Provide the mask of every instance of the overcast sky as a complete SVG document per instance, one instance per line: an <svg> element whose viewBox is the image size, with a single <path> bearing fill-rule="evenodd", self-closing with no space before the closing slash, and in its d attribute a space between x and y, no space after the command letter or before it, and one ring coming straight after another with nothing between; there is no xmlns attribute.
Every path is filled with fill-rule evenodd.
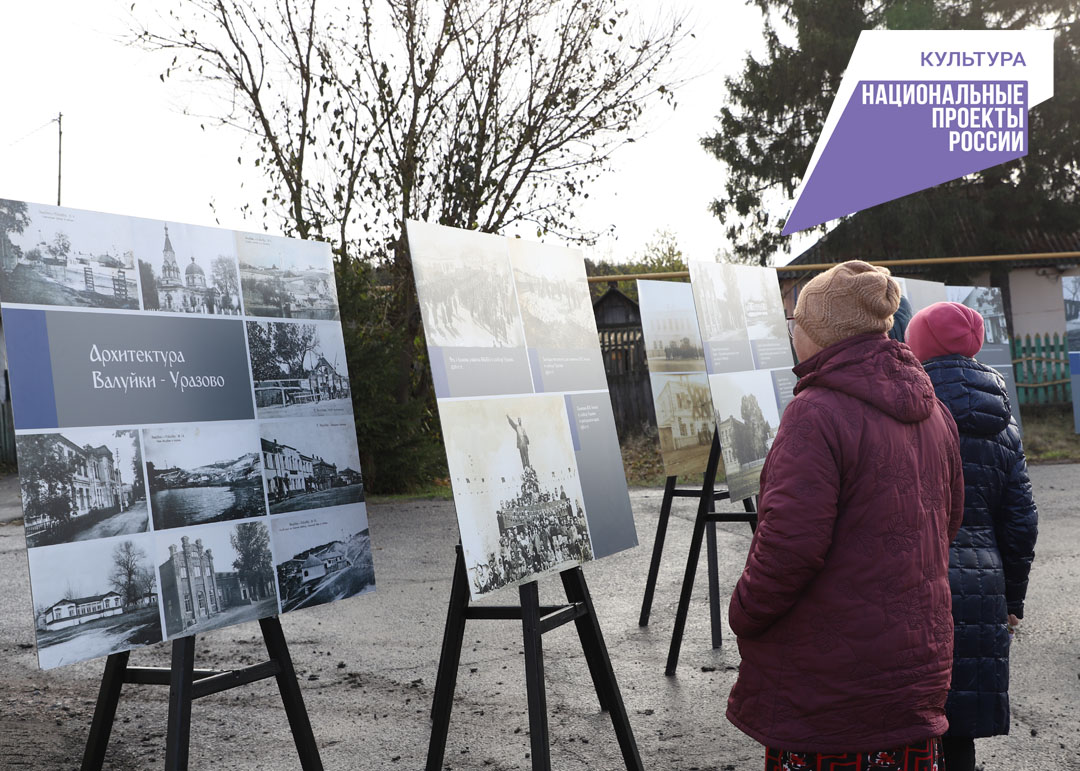
<svg viewBox="0 0 1080 771"><path fill-rule="evenodd" d="M121 43L130 1L55 0L31 3L5 3L0 26L0 57L6 77L4 119L0 124L0 197L55 204L57 193L57 114L63 112L63 205L209 226L216 223L208 202L214 198L221 227L260 231L261 221L243 221L239 206L262 197L262 179L249 165L236 163L241 150L238 133L223 129L200 130L198 119L182 115L185 85L177 79L164 85L158 78L165 60ZM677 67L682 77L693 78L677 92L677 109L659 105L644 117L649 136L616 152L613 169L591 188L590 200L579 207L578 216L585 228L601 231L614 224L615 233L587 251L590 256L622 260L638 253L659 228L674 231L688 258L708 259L725 246L721 224L707 212L708 203L723 190L722 165L700 148L699 139L713 130L724 97L723 78L739 71L748 47L762 49L760 13L736 0L640 0L628 4L647 17L680 9L688 13L695 37L688 40Z"/></svg>

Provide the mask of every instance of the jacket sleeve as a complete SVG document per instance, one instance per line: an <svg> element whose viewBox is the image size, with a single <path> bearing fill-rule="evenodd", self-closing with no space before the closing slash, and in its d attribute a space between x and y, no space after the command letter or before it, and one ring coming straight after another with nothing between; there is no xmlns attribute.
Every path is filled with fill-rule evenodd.
<svg viewBox="0 0 1080 771"><path fill-rule="evenodd" d="M1015 428L1010 426L1009 435L1015 438L1015 448L1011 458L1011 466L1002 497L1001 506L995 525L998 546L1002 559L1006 584L1006 597L1008 612L1022 618L1030 568L1033 560L1038 528L1038 515L1027 470L1025 455Z"/></svg>
<svg viewBox="0 0 1080 771"><path fill-rule="evenodd" d="M797 398L788 405L763 471L758 525L754 534L744 570L737 583L729 605L729 623L737 636L748 638L762 634L774 622L791 609L807 585L823 567L831 544L839 497L840 472L836 458L837 432L820 407L804 399Z"/></svg>

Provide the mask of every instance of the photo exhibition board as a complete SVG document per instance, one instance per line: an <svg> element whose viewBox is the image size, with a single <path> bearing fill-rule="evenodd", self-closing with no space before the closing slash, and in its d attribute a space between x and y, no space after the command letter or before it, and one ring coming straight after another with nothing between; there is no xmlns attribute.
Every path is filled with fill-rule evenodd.
<svg viewBox="0 0 1080 771"><path fill-rule="evenodd" d="M1018 393L1015 378L1010 341L1001 290L996 287L946 286L946 294L948 301L962 304L976 311L982 316L984 323L984 342L982 348L976 357L980 362L994 368L1004 379L1010 403L1010 411L1021 431L1022 427Z"/></svg>
<svg viewBox="0 0 1080 771"><path fill-rule="evenodd" d="M693 261L689 264L693 297L704 349L705 361L726 478L731 500L746 499L758 493L760 472L777 431L781 414L792 397L796 379L792 369L794 363L781 294L775 269L723 263Z"/></svg>
<svg viewBox="0 0 1080 771"><path fill-rule="evenodd" d="M637 285L642 327L662 460L666 476L701 474L705 471L716 426L704 354L691 285L684 282L638 280Z"/></svg>
<svg viewBox="0 0 1080 771"><path fill-rule="evenodd" d="M583 260L580 251L471 231L411 221L406 227L471 592L474 598L637 545L637 540Z"/></svg>
<svg viewBox="0 0 1080 771"><path fill-rule="evenodd" d="M1071 389L1074 413L1074 432L1080 435L1080 275L1061 275L1068 357L1070 366Z"/></svg>
<svg viewBox="0 0 1080 771"><path fill-rule="evenodd" d="M913 314L937 302L947 301L947 295L944 283L911 278L894 276L893 278L900 284L902 295L907 298L912 307Z"/></svg>
<svg viewBox="0 0 1080 771"><path fill-rule="evenodd" d="M46 669L365 593L375 588L368 524L331 253L328 244L0 199L0 290L39 662Z"/></svg>

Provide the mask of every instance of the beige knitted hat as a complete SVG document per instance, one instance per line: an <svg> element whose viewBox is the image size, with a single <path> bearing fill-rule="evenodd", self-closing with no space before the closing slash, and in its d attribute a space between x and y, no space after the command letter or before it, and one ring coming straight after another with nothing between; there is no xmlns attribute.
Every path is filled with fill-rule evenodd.
<svg viewBox="0 0 1080 771"><path fill-rule="evenodd" d="M849 337L870 332L886 333L893 325L893 316L899 305L901 293L899 285L890 276L888 269L874 266L862 261L855 260L839 264L812 279L800 292L794 313L796 323L812 341L824 348Z"/></svg>

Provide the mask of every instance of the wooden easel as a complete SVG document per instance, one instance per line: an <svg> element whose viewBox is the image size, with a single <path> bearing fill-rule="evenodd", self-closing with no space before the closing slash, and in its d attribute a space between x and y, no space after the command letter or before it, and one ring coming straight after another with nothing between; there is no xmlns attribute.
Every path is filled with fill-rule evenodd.
<svg viewBox="0 0 1080 771"><path fill-rule="evenodd" d="M278 617L274 616L259 621L270 660L235 670L225 671L194 669L195 635L179 638L172 642L172 667L128 667L129 651L108 655L91 727L81 767L82 771L101 771L122 687L126 683L168 685L170 689L165 760L165 771L187 771L192 700L272 677L276 678L303 771L322 771L323 767L283 632Z"/></svg>
<svg viewBox="0 0 1080 771"><path fill-rule="evenodd" d="M432 727L426 765L426 771L441 771L443 762L465 628L466 620L521 620L523 632L532 771L551 771L551 760L543 662L542 635L571 621L575 624L601 709L609 712L627 771L643 771L642 763L582 570L578 567L562 571L560 576L567 599L567 605L540 606L537 582L531 581L519 586L520 605L492 606L471 606L467 572L460 543L457 550L451 593L431 713Z"/></svg>
<svg viewBox="0 0 1080 771"><path fill-rule="evenodd" d="M715 491L715 484L721 453L718 434L715 429L701 488L677 488L675 475L667 478L639 620L640 627L648 625L673 499L680 497L695 498L699 501L665 673L670 677L675 673L699 559L702 539L707 535L707 549L711 637L713 650L722 646L722 624L720 611L716 527L717 522L748 522L753 532L757 523L756 507L750 499L744 500L745 513L716 513L715 502L730 499L729 490Z"/></svg>

